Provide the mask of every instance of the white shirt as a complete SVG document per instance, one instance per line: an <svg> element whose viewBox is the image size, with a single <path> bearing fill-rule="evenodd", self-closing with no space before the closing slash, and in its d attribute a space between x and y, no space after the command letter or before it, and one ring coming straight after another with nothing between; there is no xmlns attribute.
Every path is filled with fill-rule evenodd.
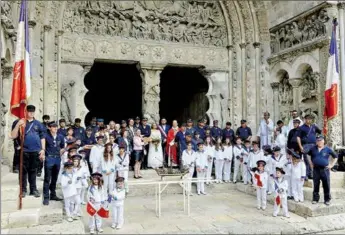
<svg viewBox="0 0 345 235"><path fill-rule="evenodd" d="M63 194L64 198L73 197L71 196L77 195L77 188L76 190L73 174L74 173L68 174L65 172L63 172L61 176L61 187ZM72 183L69 183L70 182Z"/></svg>
<svg viewBox="0 0 345 235"><path fill-rule="evenodd" d="M184 150L182 154L182 158L183 166L186 166L191 167L195 166L195 162L196 158L195 151L191 150L190 152L186 150Z"/></svg>
<svg viewBox="0 0 345 235"><path fill-rule="evenodd" d="M206 169L208 166L207 155L203 152L198 151L198 152L195 153L196 159L196 167L201 169L202 170Z"/></svg>
<svg viewBox="0 0 345 235"><path fill-rule="evenodd" d="M222 149L218 149L220 150L215 150L214 153L215 159L218 160L224 160L224 153Z"/></svg>
<svg viewBox="0 0 345 235"><path fill-rule="evenodd" d="M259 150L255 152L250 152L248 159L249 167L252 168L257 167L257 161L262 160L266 161L264 154L262 150Z"/></svg>
<svg viewBox="0 0 345 235"><path fill-rule="evenodd" d="M116 171L118 172L119 176L123 177L124 173L124 172L129 170L129 157L127 153L125 153L123 157L120 157L120 155L116 155L115 160Z"/></svg>
<svg viewBox="0 0 345 235"><path fill-rule="evenodd" d="M112 206L122 206L124 205L125 195L125 189L123 188L124 189L115 188L110 194L112 198L111 202Z"/></svg>
<svg viewBox="0 0 345 235"><path fill-rule="evenodd" d="M253 182L256 187L259 188L258 183L258 181L256 177L254 176L257 175L258 175L262 185L261 189L262 188L266 189L267 187L268 175L266 171L261 172L257 171L254 173L252 173L253 178Z"/></svg>
<svg viewBox="0 0 345 235"><path fill-rule="evenodd" d="M115 173L115 161L114 156L112 160L110 160L110 156L107 161L106 161L103 156L101 159L101 165L102 173L105 174L110 172Z"/></svg>
<svg viewBox="0 0 345 235"><path fill-rule="evenodd" d="M305 179L306 175L306 167L304 162L302 161L298 162L295 166L292 162L291 165L291 175L292 179L297 180L301 179L303 176Z"/></svg>
<svg viewBox="0 0 345 235"><path fill-rule="evenodd" d="M282 168L284 168L286 163L288 162L288 161L285 155L281 154L277 157L272 156L271 159L270 157L268 162L269 168L269 174L272 175L276 176L276 169L277 167Z"/></svg>
<svg viewBox="0 0 345 235"><path fill-rule="evenodd" d="M224 146L224 150L223 155L224 158L231 161L233 157L233 147L231 146Z"/></svg>
<svg viewBox="0 0 345 235"><path fill-rule="evenodd" d="M269 123L267 125L266 120L261 120L257 136L271 136L274 128L273 121L270 119L268 119Z"/></svg>
<svg viewBox="0 0 345 235"><path fill-rule="evenodd" d="M102 203L100 202L107 200L105 191L104 193L104 188L98 189L98 186L92 185L88 188L87 197L88 202L90 202L92 198L93 199L95 203Z"/></svg>
<svg viewBox="0 0 345 235"><path fill-rule="evenodd" d="M89 161L93 166L93 168L97 167L101 165L101 160L103 156L104 148L102 145L98 145L98 144L91 148Z"/></svg>

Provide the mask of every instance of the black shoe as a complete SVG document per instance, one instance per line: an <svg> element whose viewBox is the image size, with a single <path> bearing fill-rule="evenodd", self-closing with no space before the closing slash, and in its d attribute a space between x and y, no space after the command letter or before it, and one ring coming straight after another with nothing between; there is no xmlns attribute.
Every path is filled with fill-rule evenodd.
<svg viewBox="0 0 345 235"><path fill-rule="evenodd" d="M47 198L46 197L43 201L43 205L49 205L49 199Z"/></svg>
<svg viewBox="0 0 345 235"><path fill-rule="evenodd" d="M315 200L314 201L313 199L312 204L317 204L319 202Z"/></svg>
<svg viewBox="0 0 345 235"><path fill-rule="evenodd" d="M22 193L21 197L24 198L25 198L27 193L26 192L22 192Z"/></svg>
<svg viewBox="0 0 345 235"><path fill-rule="evenodd" d="M323 203L327 206L331 205L330 204L330 201L328 201L330 200L326 201Z"/></svg>
<svg viewBox="0 0 345 235"><path fill-rule="evenodd" d="M37 172L37 177L41 177L41 172Z"/></svg>
<svg viewBox="0 0 345 235"><path fill-rule="evenodd" d="M57 201L63 201L63 199L56 196L50 196L50 200Z"/></svg>
<svg viewBox="0 0 345 235"><path fill-rule="evenodd" d="M41 196L38 190L34 190L36 191L30 193L30 196L33 196L37 198Z"/></svg>
<svg viewBox="0 0 345 235"><path fill-rule="evenodd" d="M308 179L311 179L312 181L313 177L311 174L309 177L308 175Z"/></svg>
<svg viewBox="0 0 345 235"><path fill-rule="evenodd" d="M13 172L14 173L19 173L19 170L18 169L14 169Z"/></svg>

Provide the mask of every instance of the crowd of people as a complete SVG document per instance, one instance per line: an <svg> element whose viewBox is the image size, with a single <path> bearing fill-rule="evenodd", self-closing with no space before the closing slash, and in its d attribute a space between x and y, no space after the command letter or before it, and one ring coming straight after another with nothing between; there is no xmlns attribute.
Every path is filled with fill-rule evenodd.
<svg viewBox="0 0 345 235"><path fill-rule="evenodd" d="M22 197L27 195L27 180L30 185L30 195L40 197L36 184L36 177L44 170L43 205L49 205L49 200L64 200L68 222L81 216L81 204L88 204L87 209L90 215L90 231L102 232L102 216L91 211L98 211L107 206L112 205L113 228L121 228L123 224L123 202L129 190L128 183L128 171L133 170L135 179L142 178L141 171L148 168L175 167L189 170L187 178L197 177L197 195L206 195L205 184L218 183L242 182L257 188L257 208L266 210L266 195L274 193L276 197L273 216L277 216L282 206L284 215L288 217L287 199L304 202L303 191L304 181L310 179L314 181L313 203L319 202L319 185L322 180L324 192L324 204L330 205L330 176L329 169L335 164L335 160L329 161L329 155L336 159L337 155L327 146L319 128L312 121L314 116L308 115L302 120L294 109L291 113L292 117L287 127L280 119L275 126L268 112L264 113L257 135L253 136L251 129L245 120L241 120L241 125L234 131L230 122L226 122L225 128L218 127L218 121L214 119L212 128L207 125L207 119L200 119L195 126L193 120L189 119L179 127L177 120L172 121L172 126L168 125L166 119L162 118L159 123L148 124L147 118L130 118L119 123L111 121L106 125L103 119L94 117L86 128L81 126L81 119L76 118L73 124L67 126L65 120L51 121L48 115L44 115L42 123L34 118L35 110L34 105L27 105L27 119L16 120L13 125L11 134L15 144L15 151L13 163L14 171L18 170L20 146L20 127L24 127L23 158ZM56 183L61 184L64 199L56 196ZM192 190L188 190L189 195L193 195Z"/></svg>

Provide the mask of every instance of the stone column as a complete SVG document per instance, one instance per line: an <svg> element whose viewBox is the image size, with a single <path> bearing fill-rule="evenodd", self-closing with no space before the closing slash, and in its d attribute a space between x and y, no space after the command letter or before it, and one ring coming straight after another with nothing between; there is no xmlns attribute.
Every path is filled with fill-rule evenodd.
<svg viewBox="0 0 345 235"><path fill-rule="evenodd" d="M80 118L83 120L88 112L88 111L84 102L84 98L87 92L87 90L84 84L84 81L86 74L90 72L92 65L83 65L83 70L81 75L78 82L77 80L76 83L74 87L74 91L77 93L74 95L75 99L75 107L74 114L72 110L72 115L73 119L76 118Z"/></svg>
<svg viewBox="0 0 345 235"><path fill-rule="evenodd" d="M62 40L63 30L58 30L57 33L58 40L57 44L58 49L57 50L57 115L56 120L59 120L61 115L61 56Z"/></svg>
<svg viewBox="0 0 345 235"><path fill-rule="evenodd" d="M289 82L291 85L293 89L293 109L297 110L298 112L299 96L299 86L301 82L301 79L299 78L291 78L290 77Z"/></svg>
<svg viewBox="0 0 345 235"><path fill-rule="evenodd" d="M260 70L261 65L260 58L260 47L261 43L259 42L254 42L253 45L255 49L255 80L256 92L255 90L256 98L256 103L255 101L256 109L256 120L257 126L259 125L261 116L261 105L260 101L261 97L261 93Z"/></svg>
<svg viewBox="0 0 345 235"><path fill-rule="evenodd" d="M156 122L158 123L160 119L159 111L160 91L160 75L163 69L159 68L143 68L142 71L143 96L142 111L143 109L143 117L147 117L149 122Z"/></svg>
<svg viewBox="0 0 345 235"><path fill-rule="evenodd" d="M49 25L44 25L44 39L43 45L44 43L43 50L43 114L48 114L48 108L49 104L48 99L49 89L48 82L49 76L48 78L48 73L49 51L48 52L49 44L49 31L51 30L51 26Z"/></svg>
<svg viewBox="0 0 345 235"><path fill-rule="evenodd" d="M338 3L338 8L339 22L341 22L341 23L339 23L340 53L340 73L341 89L341 95L342 93L341 100L341 110L344 111L345 109L345 82L343 82L345 78L345 43L344 39L345 35L345 26L342 22L344 22L345 20L344 14L345 8L345 2L340 2L342 3ZM345 145L345 115L342 115L342 140L343 140L342 144Z"/></svg>
<svg viewBox="0 0 345 235"><path fill-rule="evenodd" d="M247 119L247 85L246 66L246 43L242 43L240 44L241 52L241 70L242 88L242 117L243 119Z"/></svg>
<svg viewBox="0 0 345 235"><path fill-rule="evenodd" d="M234 113L233 108L234 110L233 101L233 81L232 66L233 60L232 62L234 46L233 45L229 45L228 47L227 45L228 53L228 64L229 68L228 73L228 102L229 116L230 120L229 121L233 123L234 121ZM226 121L228 120L223 120L223 122Z"/></svg>
<svg viewBox="0 0 345 235"><path fill-rule="evenodd" d="M272 118L275 124L278 119L279 119L279 90L278 90L280 82L274 82L270 84L273 91L273 116ZM259 116L260 118L260 115Z"/></svg>

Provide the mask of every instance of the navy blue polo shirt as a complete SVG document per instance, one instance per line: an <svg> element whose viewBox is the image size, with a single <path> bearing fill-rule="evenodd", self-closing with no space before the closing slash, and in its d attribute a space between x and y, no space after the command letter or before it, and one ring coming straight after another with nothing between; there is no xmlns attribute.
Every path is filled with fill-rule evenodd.
<svg viewBox="0 0 345 235"><path fill-rule="evenodd" d="M235 133L234 132L231 128L229 129L224 128L222 132L222 137L224 141L226 138L230 138L230 141L233 142Z"/></svg>
<svg viewBox="0 0 345 235"><path fill-rule="evenodd" d="M324 167L328 165L329 165L329 158L330 154L333 158L338 158L337 154L333 153L335 152L327 146L324 146L324 147L320 152L317 146L313 146L308 153L311 157L312 162L314 165L315 166Z"/></svg>
<svg viewBox="0 0 345 235"><path fill-rule="evenodd" d="M67 137L67 129L65 128L59 128L57 132L59 134L65 137L66 135Z"/></svg>
<svg viewBox="0 0 345 235"><path fill-rule="evenodd" d="M194 136L195 130L195 128L193 127L190 128L186 127L186 134L191 134L189 135Z"/></svg>
<svg viewBox="0 0 345 235"><path fill-rule="evenodd" d="M85 135L85 131L84 127L75 127L73 128L74 130L73 137L82 141Z"/></svg>
<svg viewBox="0 0 345 235"><path fill-rule="evenodd" d="M139 128L141 132L141 136L142 135L145 137L150 137L151 133L151 127L148 125L145 126L145 127L141 125Z"/></svg>
<svg viewBox="0 0 345 235"><path fill-rule="evenodd" d="M41 142L42 141L40 140L45 138L45 133L46 133L42 124L38 121L34 119L30 123L28 120L26 121L25 132L23 147L24 152L38 152L42 150ZM15 121L14 121L12 125L12 131L18 122L20 120L19 119Z"/></svg>
<svg viewBox="0 0 345 235"><path fill-rule="evenodd" d="M315 144L316 142L316 133L321 134L321 130L317 126L313 124L314 125L309 126L305 124L299 127L300 132L300 136L302 144Z"/></svg>
<svg viewBox="0 0 345 235"><path fill-rule="evenodd" d="M221 137L222 137L222 132L221 128L217 127L212 127L211 130L211 136L216 139L216 138Z"/></svg>
<svg viewBox="0 0 345 235"><path fill-rule="evenodd" d="M250 128L248 126L244 127L244 128L240 126L237 130L236 133L236 135L240 137L242 140L246 140L249 136L252 136L252 132Z"/></svg>
<svg viewBox="0 0 345 235"><path fill-rule="evenodd" d="M92 134L91 135L89 138L86 134L82 141L82 145L84 146L85 145L93 145L97 143L96 140L95 136Z"/></svg>
<svg viewBox="0 0 345 235"><path fill-rule="evenodd" d="M54 138L49 131L46 135L45 140L46 138L46 156L60 156L60 150L64 148L65 143L64 138L62 135L58 134L56 136L54 140Z"/></svg>
<svg viewBox="0 0 345 235"><path fill-rule="evenodd" d="M200 139L203 139L204 141L205 137L205 131L204 127L197 126L194 128L197 133L198 131L200 135Z"/></svg>

